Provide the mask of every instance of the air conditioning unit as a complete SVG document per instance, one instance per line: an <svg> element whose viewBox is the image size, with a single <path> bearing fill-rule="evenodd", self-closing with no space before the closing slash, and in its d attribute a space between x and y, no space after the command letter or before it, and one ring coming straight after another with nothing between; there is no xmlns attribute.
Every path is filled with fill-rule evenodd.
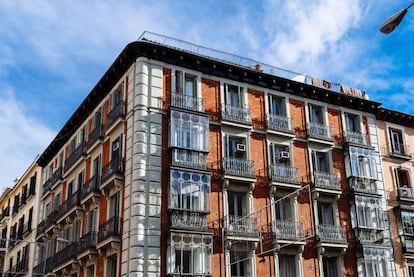
<svg viewBox="0 0 414 277"><path fill-rule="evenodd" d="M115 143L114 143L112 147L113 152L114 151L118 150L120 145L119 141Z"/></svg>
<svg viewBox="0 0 414 277"><path fill-rule="evenodd" d="M290 157L290 153L286 151L283 151L279 153L279 158L282 159L289 159Z"/></svg>
<svg viewBox="0 0 414 277"><path fill-rule="evenodd" d="M246 150L246 145L244 144L237 144L236 147L236 152L245 152Z"/></svg>

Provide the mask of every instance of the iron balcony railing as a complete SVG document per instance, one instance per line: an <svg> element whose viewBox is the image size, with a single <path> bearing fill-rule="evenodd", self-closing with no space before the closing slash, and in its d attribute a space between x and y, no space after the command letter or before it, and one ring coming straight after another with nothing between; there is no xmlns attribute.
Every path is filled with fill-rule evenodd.
<svg viewBox="0 0 414 277"><path fill-rule="evenodd" d="M285 116L271 114L267 114L266 117L267 128L272 130L279 131L292 134L294 133L293 126L293 121L292 119Z"/></svg>
<svg viewBox="0 0 414 277"><path fill-rule="evenodd" d="M171 221L171 227L174 228L184 229L197 230L208 230L207 220L207 216L208 215L195 212L181 212L176 211L172 212L170 217Z"/></svg>
<svg viewBox="0 0 414 277"><path fill-rule="evenodd" d="M102 172L101 183L106 181L107 180L112 176L117 174L120 175L122 174L124 170L123 167L123 163L122 159L112 159L111 161L102 168Z"/></svg>
<svg viewBox="0 0 414 277"><path fill-rule="evenodd" d="M195 111L204 112L204 102L202 98L199 98L179 93L172 93L171 96L171 104L172 106Z"/></svg>
<svg viewBox="0 0 414 277"><path fill-rule="evenodd" d="M103 124L98 124L91 132L88 137L87 146L88 149L92 147L97 141L103 138L103 131L104 129Z"/></svg>
<svg viewBox="0 0 414 277"><path fill-rule="evenodd" d="M314 122L309 122L308 125L308 133L309 137L324 140L333 141L333 139L331 135L331 127L325 125L320 123Z"/></svg>
<svg viewBox="0 0 414 277"><path fill-rule="evenodd" d="M33 275L42 276L46 275L46 273L52 272L52 271L55 266L55 256L52 256L45 259L41 259L38 263L33 269Z"/></svg>
<svg viewBox="0 0 414 277"><path fill-rule="evenodd" d="M82 199L89 195L90 193L99 191L99 186L101 182L101 177L96 175L95 175L89 179L86 183L82 185L81 194L81 199Z"/></svg>
<svg viewBox="0 0 414 277"><path fill-rule="evenodd" d="M280 182L282 183L299 184L298 171L298 169L290 166L288 166L281 164L272 164L270 167L270 177L272 181Z"/></svg>
<svg viewBox="0 0 414 277"><path fill-rule="evenodd" d="M389 155L400 158L407 159L411 159L412 155L410 150L409 145L400 143L399 144L393 145L394 144L389 145Z"/></svg>
<svg viewBox="0 0 414 277"><path fill-rule="evenodd" d="M250 160L245 160L240 158L226 157L222 159L222 169L224 174L228 174L230 175L244 177L251 178L255 178L254 161Z"/></svg>
<svg viewBox="0 0 414 277"><path fill-rule="evenodd" d="M0 217L0 221L9 216L10 214L10 206L7 206L7 207L3 209L1 214Z"/></svg>
<svg viewBox="0 0 414 277"><path fill-rule="evenodd" d="M291 221L292 220L278 220L274 221L274 226L273 226L276 239L283 240L303 240L305 236L303 227L303 223Z"/></svg>
<svg viewBox="0 0 414 277"><path fill-rule="evenodd" d="M364 134L360 132L349 131L345 131L344 134L344 136L345 142L350 143L361 145L368 145L369 143L369 139L368 135Z"/></svg>
<svg viewBox="0 0 414 277"><path fill-rule="evenodd" d="M116 216L114 216L99 226L98 238L98 242L100 242L104 240L113 236L118 237L120 236L121 218Z"/></svg>
<svg viewBox="0 0 414 277"><path fill-rule="evenodd" d="M397 189L399 199L410 200L414 201L414 190L412 188L408 187L400 187L398 188Z"/></svg>
<svg viewBox="0 0 414 277"><path fill-rule="evenodd" d="M57 215L57 210L51 212L45 219L38 224L37 229L37 236L41 235L42 234L50 227L56 223Z"/></svg>
<svg viewBox="0 0 414 277"><path fill-rule="evenodd" d="M249 125L253 124L252 123L250 109L248 108L239 107L230 105L222 104L221 111L222 120L226 120L234 122Z"/></svg>
<svg viewBox="0 0 414 277"><path fill-rule="evenodd" d="M70 242L72 243L68 243L68 245L58 252L56 253L54 261L55 261L55 267L56 267L62 264L71 260L71 259L76 260L77 257L76 256L79 250L79 243L77 242Z"/></svg>
<svg viewBox="0 0 414 277"><path fill-rule="evenodd" d="M225 218L225 222L227 223L226 229L227 233L229 236L252 237L254 238L259 237L259 229L257 225L257 218L252 216L244 216L230 215Z"/></svg>
<svg viewBox="0 0 414 277"><path fill-rule="evenodd" d="M202 152L193 151L185 149L180 149L174 148L172 151L172 165L195 168L200 169L206 169L206 158L207 154Z"/></svg>
<svg viewBox="0 0 414 277"><path fill-rule="evenodd" d="M352 177L350 180L351 188L356 192L366 193L373 194L378 194L378 192L377 185L375 180L362 177Z"/></svg>
<svg viewBox="0 0 414 277"><path fill-rule="evenodd" d="M336 190L341 190L340 182L339 177L337 174L333 174L325 172L315 171L313 174L315 188L327 189Z"/></svg>
<svg viewBox="0 0 414 277"><path fill-rule="evenodd" d="M67 160L65 161L64 170L66 173L82 156L86 155L86 143L81 143L69 156Z"/></svg>
<svg viewBox="0 0 414 277"><path fill-rule="evenodd" d="M358 232L358 239L361 244L382 244L386 238L386 230L378 232L378 230L376 229L359 229Z"/></svg>
<svg viewBox="0 0 414 277"><path fill-rule="evenodd" d="M414 253L414 237L410 237L404 236L403 239L403 249L404 253Z"/></svg>
<svg viewBox="0 0 414 277"><path fill-rule="evenodd" d="M43 185L43 196L60 178L61 180L62 174L62 167L59 167L55 172L54 171L52 175Z"/></svg>
<svg viewBox="0 0 414 277"><path fill-rule="evenodd" d="M112 126L117 120L124 117L125 115L125 103L122 99L108 114L108 116L107 121L108 119L107 126L108 128Z"/></svg>
<svg viewBox="0 0 414 277"><path fill-rule="evenodd" d="M98 238L98 232L91 231L86 234L80 239L79 246L79 253L81 253L90 249L96 249L96 246Z"/></svg>
<svg viewBox="0 0 414 277"><path fill-rule="evenodd" d="M58 210L57 217L60 218L63 216L73 208L80 205L81 194L80 191L77 191L70 196L69 196L65 202L59 206Z"/></svg>
<svg viewBox="0 0 414 277"><path fill-rule="evenodd" d="M345 243L347 242L345 228L341 226L338 226L326 224L319 224L317 228L318 230L318 234L320 242L337 243Z"/></svg>

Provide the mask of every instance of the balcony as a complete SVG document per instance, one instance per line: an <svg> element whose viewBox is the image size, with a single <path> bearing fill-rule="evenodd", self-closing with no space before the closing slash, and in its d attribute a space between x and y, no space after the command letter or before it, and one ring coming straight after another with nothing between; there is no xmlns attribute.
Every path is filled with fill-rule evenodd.
<svg viewBox="0 0 414 277"><path fill-rule="evenodd" d="M37 237L38 237L48 232L48 230L56 224L57 214L57 210L55 210L46 217L46 219L45 219L38 224L37 229Z"/></svg>
<svg viewBox="0 0 414 277"><path fill-rule="evenodd" d="M315 171L313 174L313 179L314 183L313 184L316 189L316 190L320 190L326 192L331 192L340 193L341 189L340 180L338 175L325 172Z"/></svg>
<svg viewBox="0 0 414 277"><path fill-rule="evenodd" d="M97 245L98 236L98 232L90 232L86 234L80 239L79 245L79 249L77 255L78 260L79 260L85 257L87 258L91 256L92 255L97 255L96 245Z"/></svg>
<svg viewBox="0 0 414 277"><path fill-rule="evenodd" d="M208 231L207 219L207 215L205 214L194 212L183 212L173 211L170 216L171 224L171 228L177 229L181 229L197 231Z"/></svg>
<svg viewBox="0 0 414 277"><path fill-rule="evenodd" d="M7 206L7 207L3 209L1 214L0 217L0 222L2 225L3 221L5 221L8 217L9 219L10 213L10 206Z"/></svg>
<svg viewBox="0 0 414 277"><path fill-rule="evenodd" d="M369 145L369 136L360 132L346 131L344 133L344 138L346 143L361 146L365 146Z"/></svg>
<svg viewBox="0 0 414 277"><path fill-rule="evenodd" d="M300 184L298 176L298 169L290 166L287 166L283 164L272 164L270 167L270 176L269 176L272 182L282 183L294 185L293 187L295 188L299 187Z"/></svg>
<svg viewBox="0 0 414 277"><path fill-rule="evenodd" d="M274 233L275 233L276 240L281 241L299 241L304 242L305 236L303 226L303 224L299 222L296 222L288 220L276 220L273 224Z"/></svg>
<svg viewBox="0 0 414 277"><path fill-rule="evenodd" d="M330 143L328 144L333 144L333 139L331 135L331 127L325 125L320 123L314 122L308 122L308 137L311 139L315 139L319 141L324 141Z"/></svg>
<svg viewBox="0 0 414 277"><path fill-rule="evenodd" d="M188 110L196 111L200 112L204 112L204 103L202 98L198 98L178 93L172 93L171 96L171 106L172 106Z"/></svg>
<svg viewBox="0 0 414 277"><path fill-rule="evenodd" d="M206 164L205 160L207 155L206 153L200 152L184 149L180 149L174 148L172 151L172 165L183 167L195 168L200 169L206 169Z"/></svg>
<svg viewBox="0 0 414 277"><path fill-rule="evenodd" d="M361 244L371 244L373 245L378 244L382 244L387 237L386 232L385 230L371 229L365 229L361 228L358 230L358 234L357 238Z"/></svg>
<svg viewBox="0 0 414 277"><path fill-rule="evenodd" d="M54 259L54 272L58 271L70 266L72 267L76 267L79 263L77 259L77 254L79 250L79 243L77 242L70 242L72 243L67 243L67 245L61 250L55 254Z"/></svg>
<svg viewBox="0 0 414 277"><path fill-rule="evenodd" d="M81 143L69 156L65 162L64 169L65 172L69 172L68 171L71 167L77 163L82 156L86 156L86 143Z"/></svg>
<svg viewBox="0 0 414 277"><path fill-rule="evenodd" d="M87 149L90 150L94 148L97 144L97 142L101 141L103 138L104 134L103 129L104 131L103 124L98 124L91 132L88 137L87 145Z"/></svg>
<svg viewBox="0 0 414 277"><path fill-rule="evenodd" d="M257 218L251 215L243 216L230 215L224 219L226 224L225 229L227 237L237 238L254 239L254 240L259 239L260 234L259 229L257 225Z"/></svg>
<svg viewBox="0 0 414 277"><path fill-rule="evenodd" d="M33 268L33 275L36 276L47 276L47 273L51 273L55 265L55 257L53 256L44 260L40 260L38 264Z"/></svg>
<svg viewBox="0 0 414 277"><path fill-rule="evenodd" d="M221 116L223 121L228 121L245 125L247 125L251 126L252 124L250 109L228 105L223 104L221 108Z"/></svg>
<svg viewBox="0 0 414 277"><path fill-rule="evenodd" d="M94 175L96 176L91 177L86 183L82 185L81 192L81 204L85 206L86 205L88 205L92 203L96 203L99 201L100 197L99 186L101 183L101 178L102 177Z"/></svg>
<svg viewBox="0 0 414 277"><path fill-rule="evenodd" d="M254 161L242 159L240 158L226 157L222 159L221 164L223 174L237 177L246 178L256 178L256 176L254 168Z"/></svg>
<svg viewBox="0 0 414 277"><path fill-rule="evenodd" d="M414 192L412 188L408 187L399 187L398 189L397 187L398 199L398 200L403 201L405 201L414 202Z"/></svg>
<svg viewBox="0 0 414 277"><path fill-rule="evenodd" d="M79 190L68 197L67 200L58 207L57 218L57 223L59 223L63 220L67 218L71 218L76 216L77 215L82 211L82 207L80 206L80 202L81 194Z"/></svg>
<svg viewBox="0 0 414 277"><path fill-rule="evenodd" d="M57 181L62 179L62 167L60 167L55 171L54 171L52 175L49 178L43 185L43 190L42 195L45 195L57 182Z"/></svg>
<svg viewBox="0 0 414 277"><path fill-rule="evenodd" d="M104 253L108 250L116 251L120 249L121 226L122 221L120 217L114 216L99 226L98 238L98 242L96 247L100 252L100 254Z"/></svg>
<svg viewBox="0 0 414 277"><path fill-rule="evenodd" d="M101 183L99 186L99 188L105 195L109 195L109 192L114 189L116 190L120 188L122 186L124 178L123 174L124 172L123 160L121 159L113 159L107 164L102 168L102 172Z"/></svg>
<svg viewBox="0 0 414 277"><path fill-rule="evenodd" d="M319 224L317 227L317 232L320 243L339 244L347 244L345 228L341 226L337 226L325 224Z"/></svg>
<svg viewBox="0 0 414 277"><path fill-rule="evenodd" d="M284 134L290 136L294 136L293 121L292 119L285 116L271 114L267 114L266 117L266 122L268 130L275 131L279 134L279 133L283 135Z"/></svg>
<svg viewBox="0 0 414 277"><path fill-rule="evenodd" d="M109 130L112 126L116 126L115 122L116 123L119 120L124 118L125 116L125 103L124 101L120 101L108 114L107 119L107 132L109 132Z"/></svg>
<svg viewBox="0 0 414 277"><path fill-rule="evenodd" d="M371 194L369 195L375 194L379 194L377 187L376 181L375 180L362 177L351 177L350 180L351 189L356 193Z"/></svg>
<svg viewBox="0 0 414 277"><path fill-rule="evenodd" d="M396 145L389 145L388 151L389 149L389 155L392 157L401 159L406 160L411 160L412 157L410 149L408 145L404 144L400 144Z"/></svg>

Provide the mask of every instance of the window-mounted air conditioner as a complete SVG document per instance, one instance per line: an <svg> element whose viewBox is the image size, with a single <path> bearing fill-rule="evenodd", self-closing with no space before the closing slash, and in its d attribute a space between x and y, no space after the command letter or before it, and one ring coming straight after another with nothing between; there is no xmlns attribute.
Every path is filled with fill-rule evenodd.
<svg viewBox="0 0 414 277"><path fill-rule="evenodd" d="M112 150L114 151L118 150L120 145L119 141L117 142L115 142L112 146Z"/></svg>
<svg viewBox="0 0 414 277"><path fill-rule="evenodd" d="M246 150L246 145L244 144L237 144L236 147L236 152L240 153L241 152L245 152Z"/></svg>
<svg viewBox="0 0 414 277"><path fill-rule="evenodd" d="M289 159L290 157L290 153L286 151L283 151L279 153L279 158L282 159Z"/></svg>

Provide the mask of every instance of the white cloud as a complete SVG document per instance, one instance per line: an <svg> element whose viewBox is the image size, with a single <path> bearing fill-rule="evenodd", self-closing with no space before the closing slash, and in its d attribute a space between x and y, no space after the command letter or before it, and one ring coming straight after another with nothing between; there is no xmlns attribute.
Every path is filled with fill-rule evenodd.
<svg viewBox="0 0 414 277"><path fill-rule="evenodd" d="M0 145L0 173L1 187L9 186L13 186L13 181L16 177L20 177L35 159L37 155L41 153L51 141L55 133L42 123L33 118L27 111L28 107L23 103L16 100L10 89L2 88L0 106L0 128L2 135L2 139Z"/></svg>

